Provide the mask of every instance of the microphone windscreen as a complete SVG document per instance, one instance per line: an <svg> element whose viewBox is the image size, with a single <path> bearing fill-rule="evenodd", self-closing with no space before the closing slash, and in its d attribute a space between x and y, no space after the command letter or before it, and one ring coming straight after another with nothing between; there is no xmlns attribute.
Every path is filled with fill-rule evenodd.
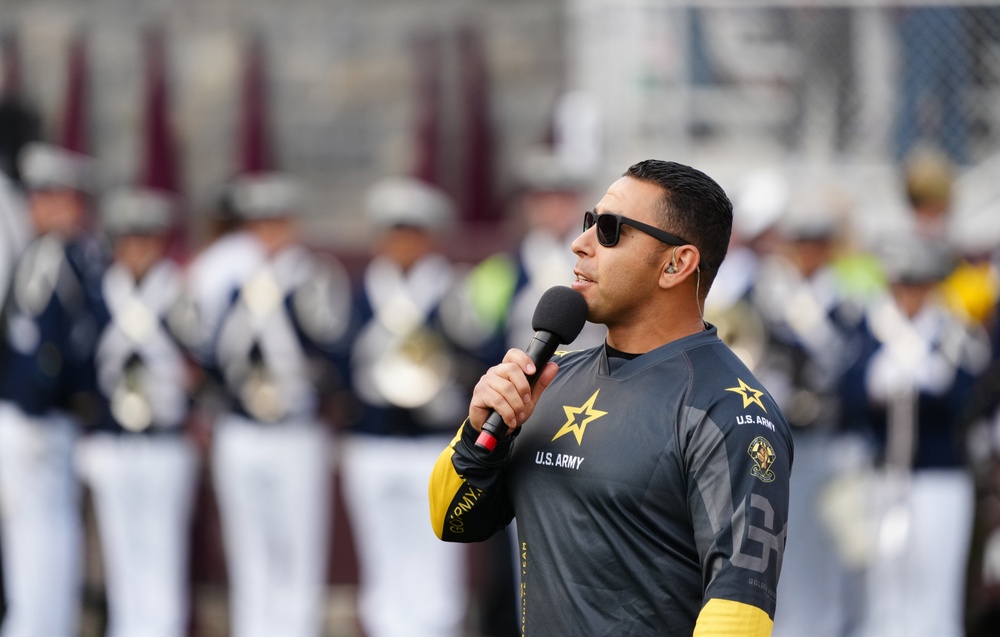
<svg viewBox="0 0 1000 637"><path fill-rule="evenodd" d="M550 332L558 338L559 343L564 344L570 343L576 339L582 330L587 318L588 308L584 297L578 292L566 286L556 286L545 291L538 302L532 318L532 330Z"/></svg>

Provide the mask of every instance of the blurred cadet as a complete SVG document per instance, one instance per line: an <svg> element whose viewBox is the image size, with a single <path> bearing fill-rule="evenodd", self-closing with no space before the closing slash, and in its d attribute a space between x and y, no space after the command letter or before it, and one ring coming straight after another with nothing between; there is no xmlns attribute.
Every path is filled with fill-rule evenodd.
<svg viewBox="0 0 1000 637"><path fill-rule="evenodd" d="M41 119L39 109L23 96L18 89L7 84L0 98L0 172L18 188L22 187L20 159L23 148L40 139L41 127Z"/></svg>
<svg viewBox="0 0 1000 637"><path fill-rule="evenodd" d="M16 260L30 239L29 220L18 161L22 149L38 137L39 121L37 112L16 95L0 95L0 299L5 299Z"/></svg>
<svg viewBox="0 0 1000 637"><path fill-rule="evenodd" d="M777 234L777 224L788 205L790 190L787 177L780 170L765 168L748 173L741 179L734 198L733 225L729 249L705 302L705 320L717 328L719 335L751 370L755 370L761 361L767 341L762 319L751 298L761 260L774 250Z"/></svg>
<svg viewBox="0 0 1000 637"><path fill-rule="evenodd" d="M579 218L589 174L552 151L545 149L533 149L522 156L517 173L520 189L517 212L526 229L517 247L510 274L513 278L512 295L504 305L503 347L499 352L500 358L509 347L526 347L535 333L531 325L531 319L538 301L546 290L557 285L567 285L571 280L575 258L569 246L579 233ZM605 327L589 323L575 342L566 345L565 349L580 349L603 343Z"/></svg>
<svg viewBox="0 0 1000 637"><path fill-rule="evenodd" d="M187 430L203 459L210 454L213 423L221 413L229 411L230 401L224 386L217 382L212 370L215 342L222 318L232 303L235 292L246 277L246 264L264 260L263 249L257 239L243 227L232 206L232 184L230 180L218 188L213 206L207 214L209 229L205 242L189 261L182 265L182 287L177 309L171 313L179 318L172 322L176 336L194 363L190 411ZM200 471L198 490L211 491L209 472ZM196 510L196 526L200 516Z"/></svg>
<svg viewBox="0 0 1000 637"><path fill-rule="evenodd" d="M456 637L463 634L467 602L466 553L463 547L441 543L435 537L427 521L426 483L434 461L468 401L470 376L481 373L481 364L457 345L455 317L462 315L452 305L465 280L457 266L440 251L437 241L453 220L453 203L442 191L423 181L408 177L386 177L372 185L366 197L366 213L378 233L371 258L359 283L357 306L362 326L354 345L351 364L353 388L362 409L344 441L342 472L345 499L354 530L359 562L359 617L367 637Z"/></svg>
<svg viewBox="0 0 1000 637"><path fill-rule="evenodd" d="M973 512L973 480L966 463L964 420L975 380L987 364L989 343L981 327L970 327L945 308L937 294L938 286L950 270L954 255L939 241L913 235L902 235L882 248L890 294L870 306L859 328L862 348L844 378L842 408L847 426L870 428L880 470L869 492L874 504L866 591L868 607L862 635L869 637L963 636L963 594ZM856 507L851 513L861 519Z"/></svg>
<svg viewBox="0 0 1000 637"><path fill-rule="evenodd" d="M834 265L843 211L838 193L822 185L804 186L778 224L779 240L773 253L762 258L751 300L763 321L765 344L746 347L764 353L754 373L769 390L791 426L797 462L790 481L789 534L780 582L773 635L780 636L810 635L836 637L846 634L859 613L848 599L852 582L831 529L825 526L820 508L823 493L833 479L864 467L864 442L839 430L838 381L846 369L851 334L862 317L863 308L848 297Z"/></svg>
<svg viewBox="0 0 1000 637"><path fill-rule="evenodd" d="M981 375L967 409L968 446L970 463L976 482L976 511L969 556L968 584L965 598L967 637L986 637L995 633L1000 621L1000 357L997 352L1000 333L995 322L991 338L993 346L993 360L988 369Z"/></svg>
<svg viewBox="0 0 1000 637"><path fill-rule="evenodd" d="M983 246L983 239L995 233L984 227L966 228L956 209L956 202L960 194L955 165L943 151L935 146L919 145L906 156L902 164L902 185L906 212L898 222L889 226L885 235L877 238L879 244L890 241L894 235L908 233L947 245L955 254L950 269L940 283L938 293L950 309L965 321L983 324L988 321L998 297L1000 276L988 257L989 246ZM873 250L878 251L878 243Z"/></svg>
<svg viewBox="0 0 1000 637"><path fill-rule="evenodd" d="M948 306L965 320L990 326L994 319L996 306L1000 299L1000 216L997 212L995 200L989 201L981 208L975 209L970 206L970 191L975 190L965 185L973 182L970 178L954 178L952 199L956 202L953 212L949 217L947 237L960 256L954 270L942 285L941 291Z"/></svg>
<svg viewBox="0 0 1000 637"><path fill-rule="evenodd" d="M233 197L234 183L229 181L220 188L216 198L216 205L210 217L210 232L206 245L197 252L185 268L184 303L188 311L196 314L191 321L184 321L191 331L185 335L185 341L199 357L206 360L211 357L212 352L201 348L211 348L212 331L217 330L222 316L232 302L231 295L247 275L245 271L246 263L255 263L264 258L261 244L244 226L243 220L234 209Z"/></svg>
<svg viewBox="0 0 1000 637"><path fill-rule="evenodd" d="M791 194L789 180L782 170L774 168L761 168L744 175L737 188L733 203L734 207L733 228L730 250L713 284L713 293L708 299L721 294L741 296L747 292L751 286L760 258L772 252L776 241L778 223L787 208ZM724 290L719 284L726 285Z"/></svg>
<svg viewBox="0 0 1000 637"><path fill-rule="evenodd" d="M828 431L837 421L835 397L829 393L835 389L837 377L843 371L845 338L862 318L863 307L845 291L843 282L834 267L838 250L845 202L835 190L813 185L793 200L777 226L779 238L773 251L760 260L750 297L763 318L768 337L766 353L758 372L792 424L801 432Z"/></svg>
<svg viewBox="0 0 1000 637"><path fill-rule="evenodd" d="M197 451L184 430L189 410L190 367L175 334L182 280L178 267L166 255L174 223L173 198L165 192L138 188L121 188L104 195L101 207L101 227L111 241L113 259L102 280L102 305L93 364L101 415L79 443L78 458L81 476L92 492L99 533L109 605L108 637L180 637L187 634L189 614L188 559L197 470Z"/></svg>
<svg viewBox="0 0 1000 637"><path fill-rule="evenodd" d="M921 237L946 240L948 236L949 224L953 210L955 182L954 166L948 158L937 148L929 146L919 146L911 151L904 159L903 166L904 193L910 214L906 221L911 231Z"/></svg>
<svg viewBox="0 0 1000 637"><path fill-rule="evenodd" d="M975 215L967 213L957 217L953 234L954 244L962 259L942 286L942 293L948 306L966 321L980 323L1000 338L1000 333L995 333L1000 316L997 311L1000 300L1000 218L994 201L988 208Z"/></svg>
<svg viewBox="0 0 1000 637"><path fill-rule="evenodd" d="M208 324L210 354L206 359L228 398L228 408L218 416L213 428L212 463L230 579L233 637L273 636L314 637L321 635L329 543L332 475L330 431L320 418L320 374L337 360L337 351L350 327L351 313L349 280L338 262L319 258L299 243L296 217L303 195L297 182L281 173L253 173L236 178L231 191L233 209L255 248L243 244L246 236L233 241L231 253L219 252L215 258L224 259L232 287L216 286L225 301L220 311L201 314L217 324Z"/></svg>
<svg viewBox="0 0 1000 637"><path fill-rule="evenodd" d="M1 633L5 637L76 634L80 591L82 546L80 489L74 471L74 456L81 418L93 416L86 401L86 363L93 347L96 331L89 308L99 290L99 276L104 262L95 242L88 241L83 232L93 181L91 159L50 144L34 143L24 148L20 164L35 236L17 262L3 317L4 342L0 362L0 496L4 578L7 606Z"/></svg>
<svg viewBox="0 0 1000 637"><path fill-rule="evenodd" d="M14 268L18 258L30 239L31 233L29 226L27 204L20 188L2 172L0 172L0 299L5 299L12 279Z"/></svg>
<svg viewBox="0 0 1000 637"><path fill-rule="evenodd" d="M973 396L964 412L967 418L969 459L976 482L976 512L969 557L969 574L966 595L966 624L968 637L985 637L993 634L1000 623L1000 301L994 299L992 308L986 313L984 322L989 332L992 349L992 362L978 380ZM991 273L995 283L1000 273L1000 218L993 200L976 215L966 214L959 225L960 244L968 261L958 267L943 290L946 295L953 293L963 278L960 274L967 269L977 268Z"/></svg>

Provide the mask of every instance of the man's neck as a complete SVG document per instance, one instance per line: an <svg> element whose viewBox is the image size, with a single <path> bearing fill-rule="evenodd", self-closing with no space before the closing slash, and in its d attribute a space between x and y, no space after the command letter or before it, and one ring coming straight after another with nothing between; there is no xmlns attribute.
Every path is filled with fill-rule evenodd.
<svg viewBox="0 0 1000 637"><path fill-rule="evenodd" d="M609 327L607 343L612 348L628 353L641 354L652 350L666 344L700 332L706 328L705 323L699 314L671 319L666 316L654 326L637 326L637 325Z"/></svg>

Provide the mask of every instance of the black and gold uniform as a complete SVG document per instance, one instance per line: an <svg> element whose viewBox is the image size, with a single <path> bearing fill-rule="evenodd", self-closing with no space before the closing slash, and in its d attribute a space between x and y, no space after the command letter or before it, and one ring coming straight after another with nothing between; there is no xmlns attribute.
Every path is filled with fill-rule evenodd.
<svg viewBox="0 0 1000 637"><path fill-rule="evenodd" d="M431 517L436 534L445 541L468 542L486 539L516 517L520 551L523 635L653 636L672 635L770 635L785 536L792 443L788 426L769 394L711 328L635 357L601 347L559 355L559 371L516 438L507 438L489 456L474 446L478 433L466 422L435 465L430 482Z"/></svg>

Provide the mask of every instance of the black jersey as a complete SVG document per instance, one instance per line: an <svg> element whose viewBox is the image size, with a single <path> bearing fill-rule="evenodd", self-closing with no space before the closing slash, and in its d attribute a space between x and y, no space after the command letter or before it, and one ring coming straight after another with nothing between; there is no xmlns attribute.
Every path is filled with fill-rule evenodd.
<svg viewBox="0 0 1000 637"><path fill-rule="evenodd" d="M440 538L450 541L478 541L494 533L516 516L520 548L523 632L527 635L691 635L696 629L731 635L769 635L785 538L792 445L789 428L768 393L711 328L611 367L604 347L561 355L558 373L518 435L488 457L474 447L477 432L467 423L438 461L430 485L432 523Z"/></svg>

